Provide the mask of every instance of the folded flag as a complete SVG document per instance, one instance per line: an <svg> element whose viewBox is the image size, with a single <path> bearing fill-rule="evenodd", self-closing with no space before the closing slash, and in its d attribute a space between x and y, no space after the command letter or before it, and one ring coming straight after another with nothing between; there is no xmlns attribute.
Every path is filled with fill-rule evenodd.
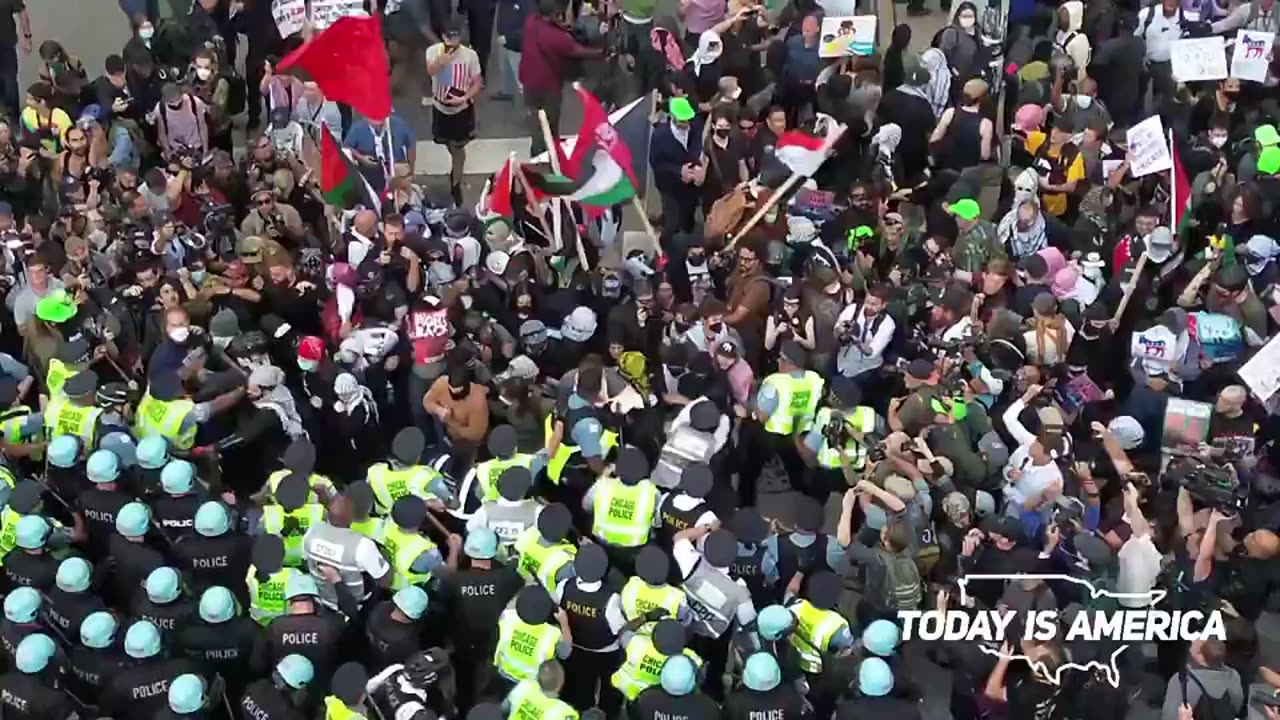
<svg viewBox="0 0 1280 720"><path fill-rule="evenodd" d="M346 211L360 205L370 209L380 209L381 203L378 196L358 169L348 151L339 145L326 125L322 125L320 161L320 192L327 203Z"/></svg>

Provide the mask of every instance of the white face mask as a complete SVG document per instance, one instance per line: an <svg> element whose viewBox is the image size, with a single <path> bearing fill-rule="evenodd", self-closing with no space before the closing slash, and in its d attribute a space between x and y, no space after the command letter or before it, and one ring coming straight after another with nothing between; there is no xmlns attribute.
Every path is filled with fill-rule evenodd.
<svg viewBox="0 0 1280 720"><path fill-rule="evenodd" d="M168 329L168 337L175 342L180 344L186 341L190 335L190 328L187 326L181 326Z"/></svg>
<svg viewBox="0 0 1280 720"><path fill-rule="evenodd" d="M962 15L957 18L960 28L969 29L973 27L976 20L974 16L970 15Z"/></svg>
<svg viewBox="0 0 1280 720"><path fill-rule="evenodd" d="M138 37L144 41L148 41L153 38L155 32L153 26L146 25L139 28L138 33Z"/></svg>
<svg viewBox="0 0 1280 720"><path fill-rule="evenodd" d="M1086 109L1090 107L1093 100L1093 96L1078 95L1074 96L1076 105L1081 109Z"/></svg>
<svg viewBox="0 0 1280 720"><path fill-rule="evenodd" d="M196 68L195 73L198 79L202 81L206 81L210 79L212 75L212 69L200 67L201 68Z"/></svg>
<svg viewBox="0 0 1280 720"><path fill-rule="evenodd" d="M1209 142L1215 147L1223 147L1226 143L1228 139L1228 135L1209 135Z"/></svg>

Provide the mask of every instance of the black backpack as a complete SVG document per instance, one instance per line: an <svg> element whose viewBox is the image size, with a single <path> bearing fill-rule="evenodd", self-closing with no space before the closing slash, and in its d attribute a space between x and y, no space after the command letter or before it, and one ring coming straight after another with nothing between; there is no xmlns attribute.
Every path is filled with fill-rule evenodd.
<svg viewBox="0 0 1280 720"><path fill-rule="evenodd" d="M1209 694L1200 680L1193 672L1185 671L1185 675L1190 677L1200 689L1200 695L1193 709L1193 717L1197 720L1234 720L1237 716L1236 709L1231 701L1229 693L1225 692L1220 696L1214 697ZM1186 698L1186 682L1184 677L1183 684L1183 697L1184 703Z"/></svg>

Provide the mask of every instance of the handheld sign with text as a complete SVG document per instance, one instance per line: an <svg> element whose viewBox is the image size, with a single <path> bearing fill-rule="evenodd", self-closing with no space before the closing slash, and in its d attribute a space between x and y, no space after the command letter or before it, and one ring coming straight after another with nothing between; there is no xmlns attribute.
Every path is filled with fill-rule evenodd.
<svg viewBox="0 0 1280 720"><path fill-rule="evenodd" d="M1225 46L1225 40L1221 35L1207 37L1176 40L1170 43L1170 50L1173 79L1183 82L1224 79L1228 77Z"/></svg>
<svg viewBox="0 0 1280 720"><path fill-rule="evenodd" d="M1275 33L1241 30L1237 36L1233 48L1230 72L1232 77L1261 83L1266 81L1275 38Z"/></svg>
<svg viewBox="0 0 1280 720"><path fill-rule="evenodd" d="M1130 128L1126 134L1127 144L1130 155L1130 172L1135 178L1158 172L1169 170L1172 166L1172 159L1161 119L1158 115L1154 115Z"/></svg>

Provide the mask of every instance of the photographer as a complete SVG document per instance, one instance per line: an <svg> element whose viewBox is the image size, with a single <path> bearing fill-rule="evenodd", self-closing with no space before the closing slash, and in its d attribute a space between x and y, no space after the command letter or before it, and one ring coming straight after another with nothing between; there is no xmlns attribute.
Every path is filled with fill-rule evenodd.
<svg viewBox="0 0 1280 720"><path fill-rule="evenodd" d="M269 185L260 185L252 190L251 199L252 208L241 224L240 231L246 237L260 237L278 242L288 248L297 248L305 237L305 229L299 212L291 206L278 201L275 189Z"/></svg>
<svg viewBox="0 0 1280 720"><path fill-rule="evenodd" d="M1063 475L1057 460L1065 455L1067 445L1060 422L1056 427L1042 423L1039 435L1031 433L1022 423L1019 417L1025 407L1044 390L1041 385L1031 385L1018 400L1014 401L1005 411L1002 418L1007 431L1019 445L1011 453L1003 473L1005 480L1005 513L1013 517L1020 517L1024 511L1033 510L1042 502L1054 500L1063 489Z"/></svg>
<svg viewBox="0 0 1280 720"><path fill-rule="evenodd" d="M870 287L862 303L846 306L837 319L835 326L835 332L841 346L837 361L837 369L840 376L849 379L866 390L879 379L880 374L875 372L884 365L884 353L888 350L897 328L896 321L886 312L891 289L885 284L877 284Z"/></svg>
<svg viewBox="0 0 1280 720"><path fill-rule="evenodd" d="M205 102L174 82L164 84L161 93L161 102L147 115L147 119L157 131L157 143L163 157L171 162L179 158L202 159L210 147L209 108Z"/></svg>
<svg viewBox="0 0 1280 720"><path fill-rule="evenodd" d="M814 318L812 314L801 309L802 291L798 285L792 284L783 294L781 309L770 314L766 320L764 343L766 350L773 350L780 340L792 339L811 352L815 347Z"/></svg>

